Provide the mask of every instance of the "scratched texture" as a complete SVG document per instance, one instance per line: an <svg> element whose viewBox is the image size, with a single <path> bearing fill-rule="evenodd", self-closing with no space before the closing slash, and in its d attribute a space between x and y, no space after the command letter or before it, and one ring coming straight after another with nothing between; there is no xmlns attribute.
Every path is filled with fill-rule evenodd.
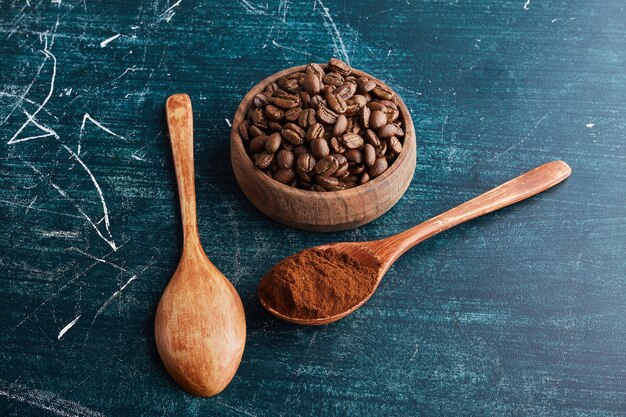
<svg viewBox="0 0 626 417"><path fill-rule="evenodd" d="M504 416L626 416L626 131L626 17L623 0L509 1L268 1L241 0L221 3L153 0L134 1L0 0L0 415L119 416L189 415L194 416ZM228 158L229 121L240 99L258 80L284 67L327 59L334 54L388 82L400 94L413 114L418 136L418 164L413 183L402 200L387 215L359 229L335 234L315 234L287 228L266 219L245 199L234 180ZM196 161L200 230L209 258L230 278L241 295L247 312L248 340L242 364L229 389L214 399L196 399L182 392L165 373L155 350L152 329L157 300L176 267L181 240L174 178L163 115L165 97L176 92L190 93L195 109ZM559 158L566 160L575 172L565 183L533 199L459 227L422 244L399 260L368 305L339 323L317 328L296 327L272 318L260 306L255 293L259 278L272 264L298 250L331 241L376 239L402 230L544 162Z"/></svg>

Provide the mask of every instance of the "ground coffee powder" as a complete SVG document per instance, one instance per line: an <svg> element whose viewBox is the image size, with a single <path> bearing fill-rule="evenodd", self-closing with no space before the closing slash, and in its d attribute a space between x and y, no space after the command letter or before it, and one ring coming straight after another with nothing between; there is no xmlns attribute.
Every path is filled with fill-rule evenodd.
<svg viewBox="0 0 626 417"><path fill-rule="evenodd" d="M344 311L357 304L372 292L376 284L377 272L375 268L365 265L348 255L333 249L310 249L296 254L276 264L262 279L259 286L259 295L266 304L283 315L303 319L309 319L329 317Z"/></svg>

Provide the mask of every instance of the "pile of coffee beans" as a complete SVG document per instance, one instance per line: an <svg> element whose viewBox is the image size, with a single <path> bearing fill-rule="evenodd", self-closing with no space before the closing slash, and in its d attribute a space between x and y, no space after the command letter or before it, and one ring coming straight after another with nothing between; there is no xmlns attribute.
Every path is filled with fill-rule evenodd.
<svg viewBox="0 0 626 417"><path fill-rule="evenodd" d="M295 72L281 77L266 86L263 92L255 96L245 119L237 127L247 152L256 166L269 176L284 184L312 191L337 191L366 183L384 173L402 151L404 133L404 125L395 94L387 88L366 77L352 75L351 66L333 57L324 68L316 63L309 63L303 71Z"/></svg>

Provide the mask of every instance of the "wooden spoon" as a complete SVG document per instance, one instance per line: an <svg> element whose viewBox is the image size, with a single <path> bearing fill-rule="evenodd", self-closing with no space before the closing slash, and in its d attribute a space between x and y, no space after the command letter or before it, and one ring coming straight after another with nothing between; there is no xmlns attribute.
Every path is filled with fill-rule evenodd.
<svg viewBox="0 0 626 417"><path fill-rule="evenodd" d="M244 348L246 335L246 322L242 303L235 289L222 273L210 262L201 246L197 227L195 188L193 160L193 117L190 97L184 94L169 96L166 105L166 111L179 194L184 235L183 251L178 267L163 294L157 308L155 324L155 337L158 350L166 369L179 385L194 395L208 397L220 393L231 381L240 363Z"/></svg>
<svg viewBox="0 0 626 417"><path fill-rule="evenodd" d="M380 240L365 242L351 242L335 243L319 246L312 249L333 249L347 254L364 264L373 267L377 270L377 281L371 292L356 304L342 312L331 316L308 319L287 316L277 311L261 296L261 303L271 314L290 322L307 325L320 325L336 321L351 313L364 304L373 294L385 274L394 262L409 249L428 238L462 223L533 196L561 182L571 174L571 169L564 161L552 161L532 170L481 195L437 216L399 234Z"/></svg>

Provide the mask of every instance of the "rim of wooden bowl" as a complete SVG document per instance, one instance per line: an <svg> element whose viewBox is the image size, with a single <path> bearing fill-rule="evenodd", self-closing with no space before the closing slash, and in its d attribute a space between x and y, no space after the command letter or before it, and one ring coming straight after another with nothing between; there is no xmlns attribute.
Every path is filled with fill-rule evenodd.
<svg viewBox="0 0 626 417"><path fill-rule="evenodd" d="M238 131L238 125L243 119L255 95L261 93L267 84L275 81L282 76L299 71L304 71L306 65L301 65L284 69L267 77L251 88L241 101L235 113L232 124L230 137L231 141L231 147L241 156L248 171L258 180L270 187L276 188L285 193L289 193L304 199L309 198L317 198L331 200L338 198L344 198L354 195L364 193L374 188L396 173L401 165L407 162L410 152L409 147L416 147L416 136L412 119L408 109L399 95L389 86L377 78L361 70L352 69L351 74L359 77L364 76L387 88L393 92L397 100L397 104L402 116L405 126L405 134L403 142L403 149L397 158L383 174L364 184L343 190L322 192L307 190L289 186L269 177L255 166L244 147L242 139ZM328 64L319 64L322 68L326 68Z"/></svg>

